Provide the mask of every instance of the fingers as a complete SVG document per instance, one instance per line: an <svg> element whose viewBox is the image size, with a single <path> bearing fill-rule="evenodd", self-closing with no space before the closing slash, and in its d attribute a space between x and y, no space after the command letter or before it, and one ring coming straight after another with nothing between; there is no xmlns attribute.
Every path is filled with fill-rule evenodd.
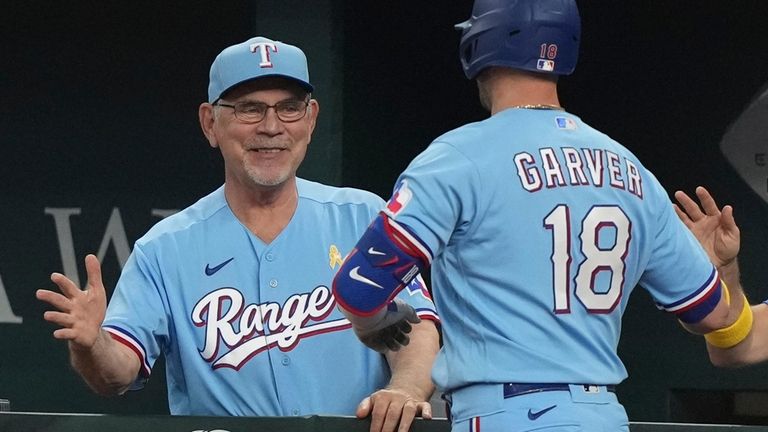
<svg viewBox="0 0 768 432"><path fill-rule="evenodd" d="M364 399L358 407L357 414L358 418L362 418L369 412L371 416L371 432L407 432L410 428L415 417L421 414L422 418L432 419L432 410L429 402L414 399L404 391L392 389L384 389L374 393L371 397Z"/></svg>
<svg viewBox="0 0 768 432"><path fill-rule="evenodd" d="M72 340L76 339L77 335L73 329L69 328L62 328L54 331L53 334L54 338L61 340Z"/></svg>
<svg viewBox="0 0 768 432"><path fill-rule="evenodd" d="M403 334L395 324L382 330L382 336L383 342L389 350L393 351L397 351L401 348L403 339L408 339L407 335Z"/></svg>
<svg viewBox="0 0 768 432"><path fill-rule="evenodd" d="M409 333L412 329L411 324L404 320L372 332L364 332L358 333L358 337L365 345L374 350L381 353L385 353L388 351L398 351L403 347L408 345L410 341Z"/></svg>
<svg viewBox="0 0 768 432"><path fill-rule="evenodd" d="M736 226L735 220L733 214L733 209L729 204L723 207L721 215L721 223L723 227L727 232L736 234L739 230L737 224Z"/></svg>
<svg viewBox="0 0 768 432"><path fill-rule="evenodd" d="M59 288L62 293L68 298L73 298L77 295L81 293L80 288L71 280L62 274L58 273L53 273L50 278Z"/></svg>
<svg viewBox="0 0 768 432"><path fill-rule="evenodd" d="M427 401L418 404L418 411L420 411L421 415L422 418L430 420L433 418L432 412L431 403Z"/></svg>
<svg viewBox="0 0 768 432"><path fill-rule="evenodd" d="M691 199L688 195L681 191L677 191L674 195L676 199L687 215L693 222L697 221L705 216L705 215L701 210L698 204Z"/></svg>
<svg viewBox="0 0 768 432"><path fill-rule="evenodd" d="M408 321L404 320L395 324L394 327L396 327L399 332L404 333L406 334L411 332L412 331L412 327L410 323Z"/></svg>
<svg viewBox="0 0 768 432"><path fill-rule="evenodd" d="M420 414L422 418L430 420L432 419L432 413L431 404L428 402L416 402L410 399L403 408L398 429L398 432L408 432L412 424L415 417Z"/></svg>
<svg viewBox="0 0 768 432"><path fill-rule="evenodd" d="M675 212L679 218L684 224L684 225L690 229L693 225L693 223L686 213L682 210L680 208L677 204L673 204L673 209L674 207Z"/></svg>
<svg viewBox="0 0 768 432"><path fill-rule="evenodd" d="M402 321L394 325L390 326L390 339L393 343L389 346L392 351L397 351L401 348L408 345L410 341L410 338L408 334L412 328L410 324L406 321Z"/></svg>
<svg viewBox="0 0 768 432"><path fill-rule="evenodd" d="M406 321L402 321L398 326L397 331L394 338L398 343L400 345L404 347L408 345L410 341L409 333L412 331L412 326Z"/></svg>
<svg viewBox="0 0 768 432"><path fill-rule="evenodd" d="M365 397L359 404L356 411L356 418L362 419L366 417L370 414L372 405L371 401L371 397Z"/></svg>
<svg viewBox="0 0 768 432"><path fill-rule="evenodd" d="M401 412L398 415L396 420L399 422L399 426L397 430L399 432L408 432L413 422L414 417L417 415L418 408L417 410L418 404L414 401L408 400L403 407ZM397 426L398 424L397 422L392 426Z"/></svg>
<svg viewBox="0 0 768 432"><path fill-rule="evenodd" d="M102 280L102 276L99 259L93 254L88 254L85 258L85 263L88 280L87 283L87 290L95 289L94 293L101 295L106 295Z"/></svg>
<svg viewBox="0 0 768 432"><path fill-rule="evenodd" d="M410 312L409 313L406 317L407 321L411 323L416 324L420 323L421 321L420 317L417 315L416 311L412 308L410 308ZM410 325L409 327L409 332L410 330Z"/></svg>
<svg viewBox="0 0 768 432"><path fill-rule="evenodd" d="M421 320L418 316L415 310L412 306L401 299L396 298L393 302L396 307L398 313L400 313L403 318L400 320L407 320L407 321L415 324L420 322Z"/></svg>
<svg viewBox="0 0 768 432"><path fill-rule="evenodd" d="M409 336L405 333L398 331L392 336L390 343L387 344L390 350L395 351L399 351L403 347L407 346L409 344L410 340Z"/></svg>
<svg viewBox="0 0 768 432"><path fill-rule="evenodd" d="M372 400L371 425L370 430L372 432L380 432L387 429L383 429L388 421L388 415L391 399L387 397L381 397L379 391L373 395ZM393 431L395 427L392 427L388 430Z"/></svg>
<svg viewBox="0 0 768 432"><path fill-rule="evenodd" d="M373 421L372 424L372 430L384 432L393 432L398 430L398 424L405 423L406 431L410 428L415 412L415 408L410 409L410 418L408 418L408 414L404 411L408 404L407 400L403 406L398 400L391 400L390 398L386 405L383 413L377 413L377 408L374 406L374 417L379 417L383 419L383 423L379 429L373 429ZM383 406L380 402L378 405Z"/></svg>
<svg viewBox="0 0 768 432"><path fill-rule="evenodd" d="M695 191L701 205L706 215L715 216L720 216L720 211L714 199L708 191L704 187L698 186Z"/></svg>
<svg viewBox="0 0 768 432"><path fill-rule="evenodd" d="M69 299L63 295L52 291L46 290L36 290L36 298L49 304L54 307L60 311L67 313L71 311L71 303Z"/></svg>
<svg viewBox="0 0 768 432"><path fill-rule="evenodd" d="M361 334L357 336L363 344L379 353L385 354L389 349L386 344L384 339L380 331L375 333Z"/></svg>
<svg viewBox="0 0 768 432"><path fill-rule="evenodd" d="M75 324L75 319L71 314L54 311L47 311L43 313L43 317L45 320L66 328L70 328Z"/></svg>

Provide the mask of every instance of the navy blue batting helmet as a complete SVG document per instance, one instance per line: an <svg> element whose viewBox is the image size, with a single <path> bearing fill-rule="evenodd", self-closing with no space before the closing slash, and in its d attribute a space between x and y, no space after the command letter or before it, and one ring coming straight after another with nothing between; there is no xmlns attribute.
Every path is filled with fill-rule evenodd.
<svg viewBox="0 0 768 432"><path fill-rule="evenodd" d="M462 31L460 46L460 57L465 74L469 79L473 79L484 69L491 66L499 66L558 75L567 75L572 73L577 62L581 27L579 13L575 0L475 0L470 20L456 25L456 29Z"/></svg>

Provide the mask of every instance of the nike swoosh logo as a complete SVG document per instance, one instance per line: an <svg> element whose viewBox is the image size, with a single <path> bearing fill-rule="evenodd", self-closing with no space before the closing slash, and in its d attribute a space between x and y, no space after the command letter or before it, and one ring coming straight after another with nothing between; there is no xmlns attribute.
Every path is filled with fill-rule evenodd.
<svg viewBox="0 0 768 432"><path fill-rule="evenodd" d="M205 273L208 277L213 275L226 265L231 262L234 258L234 256L218 265L211 267L207 264L205 268Z"/></svg>
<svg viewBox="0 0 768 432"><path fill-rule="evenodd" d="M554 405L539 411L535 412L533 412L530 408L527 413L529 420L534 421L536 420L544 414L550 411L555 408L558 405Z"/></svg>
<svg viewBox="0 0 768 432"><path fill-rule="evenodd" d="M383 287L370 279L366 278L366 277L359 274L359 270L360 266L356 266L349 273L349 275L352 279L366 284L383 290Z"/></svg>
<svg viewBox="0 0 768 432"><path fill-rule="evenodd" d="M385 253L374 249L373 247L369 247L368 252L371 255L382 255L380 256L386 255Z"/></svg>

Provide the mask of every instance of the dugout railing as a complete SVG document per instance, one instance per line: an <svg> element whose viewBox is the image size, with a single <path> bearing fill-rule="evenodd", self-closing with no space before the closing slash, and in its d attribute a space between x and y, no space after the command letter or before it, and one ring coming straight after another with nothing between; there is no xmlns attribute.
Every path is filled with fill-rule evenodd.
<svg viewBox="0 0 768 432"><path fill-rule="evenodd" d="M0 431L17 432L69 432L92 431L125 432L148 431L177 432L200 432L204 431L233 432L269 431L296 432L369 432L369 422L353 418L316 416L298 417L219 417L110 415L88 414L36 413L7 412L0 414ZM713 425L669 423L649 423L638 422L630 424L630 432L768 432L768 426ZM439 419L428 421L417 419L411 430L415 432L447 432L451 429L447 420Z"/></svg>

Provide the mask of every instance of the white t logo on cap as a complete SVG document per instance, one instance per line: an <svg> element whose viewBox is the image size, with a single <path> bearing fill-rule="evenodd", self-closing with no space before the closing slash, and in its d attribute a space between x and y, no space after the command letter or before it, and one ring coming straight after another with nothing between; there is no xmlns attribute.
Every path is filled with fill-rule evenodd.
<svg viewBox="0 0 768 432"><path fill-rule="evenodd" d="M250 45L250 51L254 53L258 52L261 57L261 61L259 66L263 68L270 68L274 66L270 59L270 55L269 51L270 49L274 52L278 52L277 46L273 43L265 42L261 42Z"/></svg>

